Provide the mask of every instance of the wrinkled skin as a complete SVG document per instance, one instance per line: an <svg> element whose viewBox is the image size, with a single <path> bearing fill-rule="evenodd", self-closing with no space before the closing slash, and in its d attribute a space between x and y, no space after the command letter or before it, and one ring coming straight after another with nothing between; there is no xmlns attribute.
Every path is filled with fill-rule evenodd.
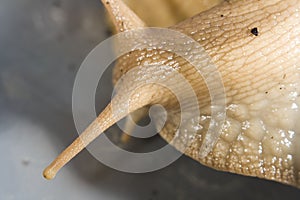
<svg viewBox="0 0 300 200"><path fill-rule="evenodd" d="M225 87L227 100L227 117L222 133L215 147L205 159L199 159L199 151L203 137L198 137L185 153L189 156L208 166L221 170L247 175L260 177L294 185L299 187L300 151L300 126L296 123L300 116L298 107L300 103L300 78L299 73L300 53L300 26L299 19L300 1L294 1L249 1L245 2L241 1L234 3L226 2L221 5L170 28L180 31L192 37L204 47L221 73ZM206 119L200 123L205 128L197 134L204 136L208 126L210 114L208 110L209 94L200 75L196 80L191 82L197 92L203 115ZM136 65L138 59L143 65L143 53L139 52L129 58L123 58L116 67L114 76L116 80L124 73ZM171 116L161 134L169 142L173 139L177 117ZM173 65L180 63L181 71L188 79L197 72L178 57ZM255 27L259 28L258 36L253 35L250 30ZM161 60L168 56L160 54Z"/></svg>
<svg viewBox="0 0 300 200"><path fill-rule="evenodd" d="M226 120L216 144L210 153L204 158L199 157L200 150L210 119L210 98L208 90L202 77L196 73L195 68L178 56L169 53L157 51L136 51L120 59L114 71L114 78L115 82L129 70L146 62L155 63L160 62L172 66L180 66L175 68L188 80L196 92L201 112L201 124L203 128L197 132L197 137L193 139L192 143L184 153L196 160L215 169L273 180L295 186L300 188L300 126L297 122L300 117L300 73L300 0L267 0L263 1L253 0L246 1L227 1L205 12L184 21L170 28L184 33L196 40L202 45L221 74L225 88L226 100ZM177 103L171 93L155 86L150 86L136 92L132 99L128 114L142 107L157 103L167 105L172 114L168 116L165 127L160 133L169 143L174 136L176 126L179 122L178 118L180 114ZM44 176L48 178L53 178L57 171L102 132L126 115L112 116L110 104L76 141L60 155L45 171ZM107 1L111 4L106 4L109 11L119 32L145 26L122 2L115 0ZM118 92L113 102L121 104L121 96L130 91L130 85L138 80L127 80L128 90ZM180 150L180 143L172 143L176 148ZM252 28L257 28L258 34L251 33ZM165 59L173 55L171 63ZM157 73L164 73L163 69ZM124 16L120 22L120 16ZM149 54L148 58L145 54Z"/></svg>

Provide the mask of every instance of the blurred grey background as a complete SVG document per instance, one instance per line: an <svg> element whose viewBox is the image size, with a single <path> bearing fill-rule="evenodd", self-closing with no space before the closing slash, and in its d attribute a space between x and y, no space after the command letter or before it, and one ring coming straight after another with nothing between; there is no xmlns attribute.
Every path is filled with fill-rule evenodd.
<svg viewBox="0 0 300 200"><path fill-rule="evenodd" d="M72 117L72 88L76 72L86 55L100 42L111 35L105 23L103 7L98 0L51 0L47 1L29 0L0 0L0 151L0 200L33 200L90 199L115 199L145 200L168 199L252 199L300 199L300 190L277 183L220 172L207 168L184 156L166 168L155 172L144 174L127 174L109 168L95 160L87 151L83 152L64 168L53 181L46 181L42 176L43 169L77 136ZM99 91L101 108L109 101L111 86L110 82L111 78L109 70L103 81L104 85ZM150 140L150 145L162 142L157 138ZM117 132L114 128L110 133Z"/></svg>

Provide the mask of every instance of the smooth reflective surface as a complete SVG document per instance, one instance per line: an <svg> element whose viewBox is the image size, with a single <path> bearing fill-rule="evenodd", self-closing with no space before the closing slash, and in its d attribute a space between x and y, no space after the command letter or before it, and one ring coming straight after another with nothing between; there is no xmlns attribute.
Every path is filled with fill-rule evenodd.
<svg viewBox="0 0 300 200"><path fill-rule="evenodd" d="M84 199L154 199L265 199L300 199L300 190L277 183L220 172L207 168L184 156L168 167L156 172L144 174L130 174L118 172L107 167L95 160L87 151L83 152L62 170L53 181L46 181L42 176L42 171L46 165L77 136L72 117L72 89L76 72L87 53L101 41L108 36L102 6L98 0L66 0L62 1L14 0L0 0L0 117L0 156L1 160L0 171L0 199ZM99 111L105 106L111 95L111 77L108 71L99 92ZM149 141L148 145L159 145L163 143L157 137ZM131 149L142 148L144 143L135 142ZM117 135L117 129L111 129L108 133Z"/></svg>

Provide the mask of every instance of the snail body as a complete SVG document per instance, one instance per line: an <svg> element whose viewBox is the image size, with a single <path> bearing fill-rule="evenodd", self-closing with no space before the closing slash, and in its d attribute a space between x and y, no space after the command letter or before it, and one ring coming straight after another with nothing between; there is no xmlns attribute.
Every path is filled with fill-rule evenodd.
<svg viewBox="0 0 300 200"><path fill-rule="evenodd" d="M114 70L113 80L116 84L129 71L139 66L161 63L176 70L189 82L196 94L200 111L199 122L200 127L197 131L197 137L193 138L192 143L185 149L184 153L203 164L216 169L249 176L254 176L295 186L300 188L300 124L296 122L300 117L300 39L300 0L287 1L279 0L253 1L227 1L213 8L168 28L183 33L192 38L200 44L208 54L220 73L223 81L226 98L226 117L219 136L206 156L201 156L201 149L211 118L210 94L204 79L191 64L181 57L170 52L155 50L145 50L135 51L120 58ZM74 143L63 152L43 173L46 178L53 178L57 171L103 131L122 118L138 109L159 103L172 111L159 134L176 148L181 150L179 143L172 143L172 139L176 136L176 124L180 123L180 111L178 103L171 92L166 89L156 85L150 85L135 92L131 100L132 104L127 112L113 117L111 103ZM120 0L103 0L104 4L111 15L118 32L137 29L147 26ZM154 74L165 74L162 68ZM133 76L128 85L137 81ZM121 103L117 96L114 103ZM186 127L187 132L195 127ZM125 91L120 91L117 95L121 96Z"/></svg>

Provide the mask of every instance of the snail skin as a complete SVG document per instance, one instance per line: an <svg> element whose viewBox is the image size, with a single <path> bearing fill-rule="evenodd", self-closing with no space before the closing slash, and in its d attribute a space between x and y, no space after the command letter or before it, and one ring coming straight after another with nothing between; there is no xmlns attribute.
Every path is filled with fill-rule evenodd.
<svg viewBox="0 0 300 200"><path fill-rule="evenodd" d="M224 123L218 137L212 140L213 144L209 151L203 154L202 144L209 135L207 131L211 117L210 95L204 79L193 66L181 57L169 52L156 49L134 51L127 55L121 57L114 69L113 78L115 83L130 70L146 63L163 63L179 72L190 84L196 94L201 115L199 116L200 124L196 135L189 146L185 149L184 153L204 165L219 170L276 181L300 188L300 111L300 0L245 0L230 0L168 28L183 33L197 41L204 49L216 67L221 76L226 97L226 114ZM155 84L151 84L134 91L128 108L121 108L128 112L112 115L112 104L123 106L121 97L131 92L130 85L142 80L137 76L131 76L131 79L126 79L123 84L128 85L127 90L119 90L112 101L82 134L45 169L44 176L48 179L52 179L60 169L100 134L121 119L139 109L156 104L160 104L168 109L168 116L160 135L177 149L181 150L180 143L170 141L177 136L176 129L179 122L180 111L177 100L172 93L165 88ZM144 22L136 15L120 0L102 0L110 15L117 31L121 32L138 29L146 26ZM166 79L164 67L154 73ZM187 132L196 128L188 125L184 128ZM147 70L141 70L140 76L147 75ZM193 49L186 49L187 53ZM149 68L148 73L153 73Z"/></svg>

